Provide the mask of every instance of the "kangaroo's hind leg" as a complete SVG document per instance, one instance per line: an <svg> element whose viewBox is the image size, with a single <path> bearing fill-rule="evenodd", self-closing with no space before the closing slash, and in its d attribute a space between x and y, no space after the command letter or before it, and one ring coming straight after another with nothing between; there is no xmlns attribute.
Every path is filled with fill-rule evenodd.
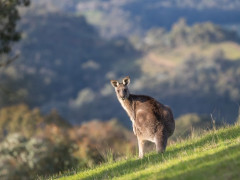
<svg viewBox="0 0 240 180"><path fill-rule="evenodd" d="M167 137L166 133L162 132L163 133L158 133L155 138L156 150L159 154L160 152L163 153L165 151L167 144L168 137Z"/></svg>
<svg viewBox="0 0 240 180"><path fill-rule="evenodd" d="M144 154L144 141L142 139L138 138L138 142L139 152L139 158L143 158Z"/></svg>

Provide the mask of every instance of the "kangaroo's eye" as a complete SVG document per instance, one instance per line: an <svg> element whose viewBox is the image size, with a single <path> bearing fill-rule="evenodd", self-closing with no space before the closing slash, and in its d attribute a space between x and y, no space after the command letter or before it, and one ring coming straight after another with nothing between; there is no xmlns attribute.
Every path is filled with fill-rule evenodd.
<svg viewBox="0 0 240 180"><path fill-rule="evenodd" d="M127 91L125 88L124 90L125 94Z"/></svg>
<svg viewBox="0 0 240 180"><path fill-rule="evenodd" d="M119 93L119 90L116 91Z"/></svg>

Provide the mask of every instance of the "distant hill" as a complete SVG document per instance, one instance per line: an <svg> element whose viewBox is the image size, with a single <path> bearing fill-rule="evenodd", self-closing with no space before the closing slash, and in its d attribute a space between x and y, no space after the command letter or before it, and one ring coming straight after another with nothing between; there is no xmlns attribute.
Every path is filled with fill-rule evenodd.
<svg viewBox="0 0 240 180"><path fill-rule="evenodd" d="M5 85L12 94L14 101L10 98L3 100L2 105L6 104L10 104L23 101L32 106L40 106L43 111L48 111L52 108L57 108L64 117L70 117L67 115L69 107L79 107L86 103L93 102L93 96L95 102L102 94L109 94L109 90L104 91L105 85L109 83L110 78L118 77L124 74L134 72L135 76L141 71L134 69L137 65L132 61L142 54L134 49L132 45L124 38L120 38L116 40L105 40L99 36L95 28L87 23L84 17L72 15L66 15L59 13L51 13L43 15L36 15L31 13L23 17L20 29L24 32L22 42L17 46L22 52L21 58L14 64L3 70L2 77L5 77ZM92 97L86 97L81 101L81 92L87 92L92 93ZM82 120L86 120L85 117L80 117ZM75 118L78 123L81 121Z"/></svg>
<svg viewBox="0 0 240 180"><path fill-rule="evenodd" d="M184 0L180 1L176 0L163 0L159 1L151 0L146 1L142 0L123 0L119 1L111 0L95 0L81 1L71 0L67 1L61 0L50 0L52 1L44 0L39 1L37 0L33 0L33 6L37 6L36 11L43 13L43 11L54 12L58 11L68 13L73 13L85 15L88 21L88 22L96 26L105 38L123 36L128 36L134 34L141 34L153 27L163 27L168 29L180 18L185 18L189 24L192 24L200 22L210 21L217 24L229 26L235 26L235 28L239 28L240 20L238 17L240 16L240 4L238 1L230 0L224 1L226 0ZM39 4L42 10L39 10Z"/></svg>
<svg viewBox="0 0 240 180"><path fill-rule="evenodd" d="M145 93L152 94L163 102L165 102L171 106L175 112L175 116L177 117L188 112L194 112L208 114L214 114L215 118L220 122L227 122L232 123L236 120L239 113L238 106L240 91L240 84L238 80L240 65L240 53L239 37L235 32L224 29L212 23L199 23L192 26L187 25L183 19L174 24L170 31L160 28L154 28L148 31L145 37L137 38L132 40L136 48L142 49L145 53L139 63L143 72L138 85L138 91L141 92L143 88Z"/></svg>
<svg viewBox="0 0 240 180"><path fill-rule="evenodd" d="M136 94L147 94L172 107L175 118L188 113L205 114L213 114L217 121L231 123L235 122L239 112L238 106L240 90L238 78L240 70L239 37L236 31L226 29L209 22L199 23L191 25L182 19L174 23L171 29L158 27L152 28L139 36L111 38L111 33L107 39L101 36L97 28L89 24L85 17L78 14L74 7L81 2L75 1L69 1L68 7L63 0L58 4L54 1L40 1L37 5L34 1L30 9L22 13L21 23L19 27L23 32L23 38L16 48L20 49L22 53L21 58L9 67L2 70L0 75L2 79L0 91L1 95L0 103L1 107L17 103L24 102L32 107L40 107L43 112L48 112L55 107L63 117L72 123L78 124L95 119L106 120L116 118L124 125L132 127L128 117L117 100L114 91L109 82L112 79L119 79L129 74L131 78L130 91ZM116 2L106 1L106 9L109 4L120 7L125 7L127 1ZM107 21L99 19L103 24ZM136 3L136 1L129 1L129 3Z"/></svg>

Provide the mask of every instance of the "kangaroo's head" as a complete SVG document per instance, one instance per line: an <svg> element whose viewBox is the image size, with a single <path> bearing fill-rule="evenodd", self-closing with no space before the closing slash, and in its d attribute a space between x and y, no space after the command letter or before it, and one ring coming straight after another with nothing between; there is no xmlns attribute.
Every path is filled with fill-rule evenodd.
<svg viewBox="0 0 240 180"><path fill-rule="evenodd" d="M122 83L115 80L111 80L111 83L112 85L115 89L116 94L118 98L124 100L128 98L130 93L128 89L128 85L130 82L130 77L128 76L124 78L123 77Z"/></svg>

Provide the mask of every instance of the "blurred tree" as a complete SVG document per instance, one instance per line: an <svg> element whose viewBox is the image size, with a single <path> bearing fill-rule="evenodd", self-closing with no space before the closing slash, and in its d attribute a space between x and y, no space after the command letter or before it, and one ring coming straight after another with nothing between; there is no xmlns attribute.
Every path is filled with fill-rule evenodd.
<svg viewBox="0 0 240 180"><path fill-rule="evenodd" d="M30 0L0 0L0 55L4 54L8 54L11 50L12 43L20 40L21 36L19 32L17 31L16 26L17 22L20 18L17 7L22 6L27 6L30 4ZM0 67L5 66L12 62L12 61L16 59L17 56L6 61L5 59L4 63L1 57L0 62Z"/></svg>
<svg viewBox="0 0 240 180"><path fill-rule="evenodd" d="M62 118L59 115L56 111L53 111L45 116L41 114L39 109L37 108L31 110L27 105L23 104L18 104L20 105L16 105L0 109L0 140L9 134L19 132L17 133L22 133L27 137L31 137L36 134L44 136L51 136L51 139L57 138L60 139L65 139L66 133L66 131L72 126Z"/></svg>
<svg viewBox="0 0 240 180"><path fill-rule="evenodd" d="M62 171L78 166L78 160L73 156L73 152L77 150L77 147L71 141L67 143L60 141L52 141L47 138L38 137L34 136L35 137L28 138L20 134L15 133L7 136L0 144L0 179L2 180L17 179L21 180L32 179L36 179L36 176L39 175L43 176L55 174Z"/></svg>
<svg viewBox="0 0 240 180"><path fill-rule="evenodd" d="M84 159L88 166L90 166L101 163L108 159L108 156L111 155L113 159L130 154L134 154L136 151L136 141L135 137L132 132L131 132L121 125L115 118L111 120L106 122L96 121L98 120L88 122L83 124L79 127L75 127L71 133L73 138L77 141L77 143L80 148L76 154L80 159ZM108 151L111 150L111 152Z"/></svg>
<svg viewBox="0 0 240 180"><path fill-rule="evenodd" d="M183 138L183 139L188 137L191 135L196 135L201 133L204 131L209 130L213 128L213 124L210 115L201 115L193 113L191 113L183 115L176 119L176 127L177 127L172 138L173 140L177 140L179 138ZM219 126L221 124L219 123L215 124L215 125Z"/></svg>
<svg viewBox="0 0 240 180"><path fill-rule="evenodd" d="M214 44L222 42L227 41L239 42L239 38L237 32L232 30L226 29L212 23L208 22L194 24L193 26L188 26L184 18L180 18L174 25L173 23L172 29L168 32L161 28L153 28L148 31L145 36L143 41L142 50L148 50L152 48L160 49L163 48L170 48L175 49L173 48L184 46L199 45Z"/></svg>
<svg viewBox="0 0 240 180"><path fill-rule="evenodd" d="M171 31L169 35L170 41L172 42L172 46L174 47L183 43L183 42L187 43L187 38L190 30L188 29L190 29L187 25L186 20L184 18L180 18L182 19L178 19L180 20L174 24Z"/></svg>

